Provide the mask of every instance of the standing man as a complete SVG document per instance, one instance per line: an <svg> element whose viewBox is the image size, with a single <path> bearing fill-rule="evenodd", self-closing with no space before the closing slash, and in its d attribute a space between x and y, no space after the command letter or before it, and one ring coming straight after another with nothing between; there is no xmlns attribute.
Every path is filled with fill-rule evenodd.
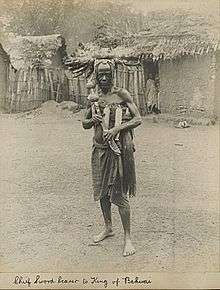
<svg viewBox="0 0 220 290"><path fill-rule="evenodd" d="M149 114L153 113L157 114L161 113L158 107L158 103L159 85L159 70L158 61L154 59L154 55L151 53L146 57L144 54L143 63L144 72L145 88L145 102L147 111Z"/></svg>
<svg viewBox="0 0 220 290"><path fill-rule="evenodd" d="M112 228L111 205L112 203L118 206L119 211L124 231L124 245L123 256L128 256L134 254L135 250L130 237L130 208L128 196L134 196L136 189L136 182L134 156L133 129L141 124L141 118L139 112L128 91L124 89L114 87L113 83L114 67L113 63L108 60L102 60L95 66L95 81L87 87L92 90L97 86L98 92L90 94L87 108L84 119L82 123L85 130L94 127L94 132L92 158L92 175L93 181L94 199L100 201L101 208L103 215L105 226L104 231L94 237L94 242L98 243L106 238L115 235Z"/></svg>

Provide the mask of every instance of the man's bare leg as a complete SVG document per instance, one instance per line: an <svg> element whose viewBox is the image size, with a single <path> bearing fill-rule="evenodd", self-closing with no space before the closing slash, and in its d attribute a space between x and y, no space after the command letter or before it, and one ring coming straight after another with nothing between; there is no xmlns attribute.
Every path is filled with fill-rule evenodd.
<svg viewBox="0 0 220 290"><path fill-rule="evenodd" d="M130 234L130 207L129 205L125 207L119 206L119 211L121 218L122 223L124 230L124 247L123 256L127 256L132 255L135 253L135 249L131 241Z"/></svg>
<svg viewBox="0 0 220 290"><path fill-rule="evenodd" d="M111 208L111 204L109 198L110 197L105 197L100 200L100 203L103 215L105 225L105 229L99 234L93 237L94 242L97 243L103 240L108 237L110 237L114 235L112 228Z"/></svg>

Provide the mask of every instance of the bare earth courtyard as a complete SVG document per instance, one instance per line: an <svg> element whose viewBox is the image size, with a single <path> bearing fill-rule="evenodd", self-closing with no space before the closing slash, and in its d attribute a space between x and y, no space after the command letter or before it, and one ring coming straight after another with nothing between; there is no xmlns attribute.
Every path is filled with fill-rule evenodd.
<svg viewBox="0 0 220 290"><path fill-rule="evenodd" d="M83 130L81 126L81 112L69 117L51 114L32 117L0 115L1 144L0 149L0 218L1 222L0 231L0 270L6 272L86 272L191 271L219 271L219 162L219 125L207 127L197 126L184 129L177 129L168 124L153 123L148 120L143 120L143 124L135 132L137 184L138 188L137 197L131 199L132 215L132 235L137 252L135 256L124 258L122 255L123 235L117 207L113 207L113 222L116 235L98 244L93 244L91 237L93 233L98 233L102 228L102 218L98 203L93 202L90 161L93 130Z"/></svg>

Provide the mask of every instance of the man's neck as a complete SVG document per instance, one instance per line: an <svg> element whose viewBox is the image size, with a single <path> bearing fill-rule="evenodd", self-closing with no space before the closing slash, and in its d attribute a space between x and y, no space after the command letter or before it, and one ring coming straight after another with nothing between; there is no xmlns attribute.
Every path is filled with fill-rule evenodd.
<svg viewBox="0 0 220 290"><path fill-rule="evenodd" d="M102 94L105 95L106 95L112 91L113 86L109 86L111 87L100 87L101 91Z"/></svg>

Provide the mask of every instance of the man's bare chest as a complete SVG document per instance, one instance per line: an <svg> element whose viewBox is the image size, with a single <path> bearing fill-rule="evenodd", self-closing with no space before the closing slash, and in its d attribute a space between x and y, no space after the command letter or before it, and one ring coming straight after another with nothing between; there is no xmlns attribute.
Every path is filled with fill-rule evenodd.
<svg viewBox="0 0 220 290"><path fill-rule="evenodd" d="M123 101L121 97L114 93L110 93L105 95L100 95L99 98L99 103L100 103L108 105L115 104L121 104Z"/></svg>

